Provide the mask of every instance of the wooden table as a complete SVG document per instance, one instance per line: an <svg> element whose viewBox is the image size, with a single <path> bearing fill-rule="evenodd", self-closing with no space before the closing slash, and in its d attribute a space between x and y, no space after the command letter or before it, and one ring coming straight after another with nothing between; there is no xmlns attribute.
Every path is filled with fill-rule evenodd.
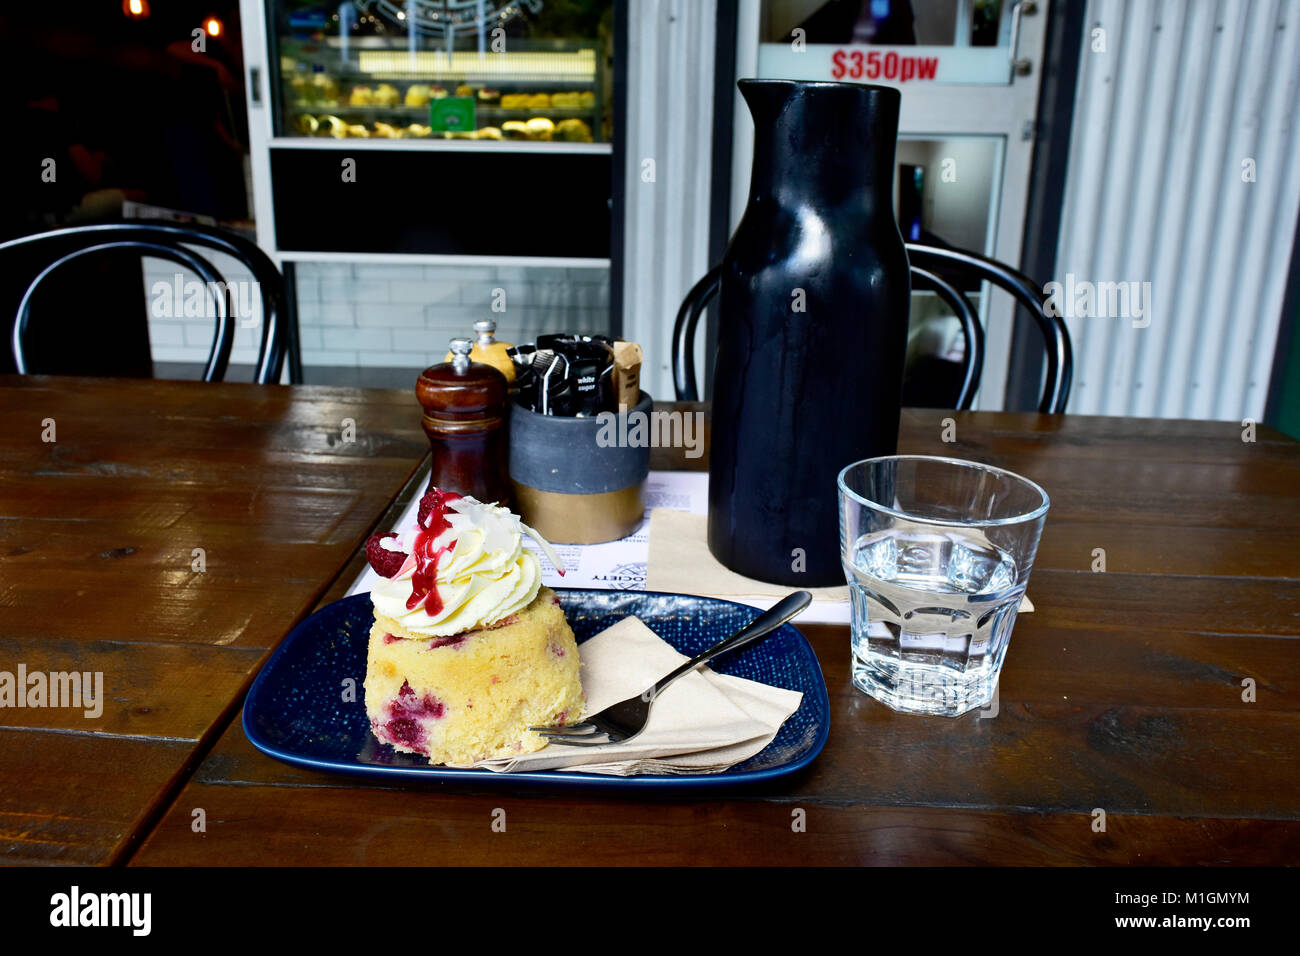
<svg viewBox="0 0 1300 956"><path fill-rule="evenodd" d="M805 626L825 672L833 712L829 743L811 768L776 784L702 797L629 797L513 786L378 784L297 769L261 755L246 740L236 715L255 665L314 601L338 598L362 566L355 549L371 526L390 524L418 485L408 481L424 447L405 393L128 383L30 383L1 385L0 632L6 666L103 668L114 687L100 727L55 711L0 711L1 841L11 859L86 860L140 864L795 864L1285 863L1300 858L1300 780L1294 751L1300 724L1300 445L1266 428L1244 443L1240 424L906 410L900 450L970 458L1005 466L1043 483L1053 503L1029 588L1038 610L1018 620L1001 683L997 716L950 720L897 715L852 688L846 627ZM187 571L189 548L210 540L208 578ZM59 419L59 451L32 442L45 416ZM350 411L360 424L356 446L338 445L337 420ZM658 452L654 466L705 466ZM496 809L506 810L506 833L492 829ZM202 808L207 831L191 826ZM806 831L791 827L803 809Z"/></svg>
<svg viewBox="0 0 1300 956"><path fill-rule="evenodd" d="M268 652L314 605L428 451L412 392L219 384L0 376L0 670L103 672L103 715L89 720L83 708L0 709L0 858L5 862L124 863L188 779L195 763L238 714L244 692Z"/></svg>

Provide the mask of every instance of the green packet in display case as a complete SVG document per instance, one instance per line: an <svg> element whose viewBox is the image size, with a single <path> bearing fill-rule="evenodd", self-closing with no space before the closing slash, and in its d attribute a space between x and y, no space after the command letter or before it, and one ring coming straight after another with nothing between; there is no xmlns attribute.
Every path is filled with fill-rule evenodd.
<svg viewBox="0 0 1300 956"><path fill-rule="evenodd" d="M431 101L430 107L430 126L434 132L458 132L473 131L476 127L475 119L476 113L476 106L474 97L445 97Z"/></svg>

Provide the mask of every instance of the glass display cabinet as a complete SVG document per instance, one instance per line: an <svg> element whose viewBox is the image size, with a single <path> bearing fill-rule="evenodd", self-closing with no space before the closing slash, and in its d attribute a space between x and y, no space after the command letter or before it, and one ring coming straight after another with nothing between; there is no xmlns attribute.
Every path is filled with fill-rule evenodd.
<svg viewBox="0 0 1300 956"><path fill-rule="evenodd" d="M587 4L582 16L558 18L555 6L536 0L490 5L484 0L414 0L358 0L329 6L281 0L277 5L279 67L277 133L283 136L400 139L460 139L486 142L608 142L612 128L606 50L600 31L608 32L608 5ZM578 29L584 36L553 35Z"/></svg>
<svg viewBox="0 0 1300 956"><path fill-rule="evenodd" d="M611 168L614 127L614 0L242 0L250 84L250 134L260 239L280 257L299 261L333 255L417 256L426 261L473 257L513 258L608 265L611 245Z"/></svg>

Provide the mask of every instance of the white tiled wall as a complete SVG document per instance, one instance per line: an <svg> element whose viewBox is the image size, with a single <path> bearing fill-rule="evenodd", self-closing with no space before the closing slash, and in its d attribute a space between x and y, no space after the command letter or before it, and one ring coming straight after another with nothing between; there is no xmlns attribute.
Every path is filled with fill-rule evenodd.
<svg viewBox="0 0 1300 956"><path fill-rule="evenodd" d="M159 362L206 362L215 330L215 318L187 318L181 315L171 317L157 316L155 306L155 285L161 281L171 288L179 272L183 277L179 284L183 292L186 282L198 281L196 275L169 261L144 257L143 265L146 306L149 310L149 329L153 360ZM237 322L230 363L252 365L256 363L261 337L261 326L244 328ZM199 254L209 261L228 282L252 282L251 274L230 256L203 249ZM260 302L256 314L260 316Z"/></svg>
<svg viewBox="0 0 1300 956"><path fill-rule="evenodd" d="M472 324L481 318L497 321L497 338L513 343L530 342L540 333L559 331L604 332L609 331L609 274L607 269L498 266L329 265L312 263L297 266L301 341L304 365L420 367L443 360L451 337L472 335ZM504 311L493 311L494 296L504 307Z"/></svg>
<svg viewBox="0 0 1300 956"><path fill-rule="evenodd" d="M421 368L444 358L450 337L471 335L474 321L490 317L498 323L497 338L513 343L530 342L540 333L558 331L607 332L609 328L609 273L607 269L500 266L387 265L302 263L297 266L300 337L304 366ZM170 362L201 362L206 360L213 333L213 319L157 317L151 310L150 330L154 360ZM260 339L260 328L237 328L231 364L254 364ZM155 282L170 282L178 269L163 260L145 259L145 297L152 302ZM229 258L214 254L210 261L231 281L248 281L250 277ZM493 311L494 300L504 305L504 311Z"/></svg>

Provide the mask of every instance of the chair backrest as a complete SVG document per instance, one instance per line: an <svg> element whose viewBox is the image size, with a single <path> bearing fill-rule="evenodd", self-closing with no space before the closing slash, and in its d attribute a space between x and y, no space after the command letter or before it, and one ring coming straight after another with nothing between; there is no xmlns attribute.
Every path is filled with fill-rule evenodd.
<svg viewBox="0 0 1300 956"><path fill-rule="evenodd" d="M908 243L906 247L911 265L942 272L949 276L963 276L990 282L1011 294L1033 317L1042 335L1046 356L1046 375L1038 410L1045 413L1064 413L1067 404L1073 375L1072 347L1068 330L1061 316L1049 315L1046 305L1048 297L1036 283L1023 273L1000 261L961 249Z"/></svg>
<svg viewBox="0 0 1300 956"><path fill-rule="evenodd" d="M116 249L162 258L182 265L196 273L215 304L215 324L213 340L203 376L208 381L223 379L234 339L234 315L228 283L210 261L187 247L197 246L222 252L241 262L257 282L261 300L261 343L253 381L265 384L278 382L286 355L287 329L284 278L272 260L253 242L232 232L204 226L150 221L133 221L57 229L0 243L0 262L10 257L5 253L48 254L25 290L14 318L10 339L15 366L20 373L28 371L24 343L32 297L40 286L64 265Z"/></svg>
<svg viewBox="0 0 1300 956"><path fill-rule="evenodd" d="M1047 376L1039 406L1041 412L1058 413L1065 411L1072 377L1072 351L1068 332L1062 320L1048 315L1044 307L1045 297L1026 276L998 261L964 251L909 243L907 249L914 284L933 289L953 311L961 324L966 345L961 386L954 408L969 409L978 388L983 367L983 330L967 297L943 274L979 277L1007 290L1034 315L1043 334L1047 356ZM720 287L721 266L711 269L687 294L679 310L673 332L673 366L674 386L678 400L695 401L699 396L693 357L693 344L700 315Z"/></svg>

